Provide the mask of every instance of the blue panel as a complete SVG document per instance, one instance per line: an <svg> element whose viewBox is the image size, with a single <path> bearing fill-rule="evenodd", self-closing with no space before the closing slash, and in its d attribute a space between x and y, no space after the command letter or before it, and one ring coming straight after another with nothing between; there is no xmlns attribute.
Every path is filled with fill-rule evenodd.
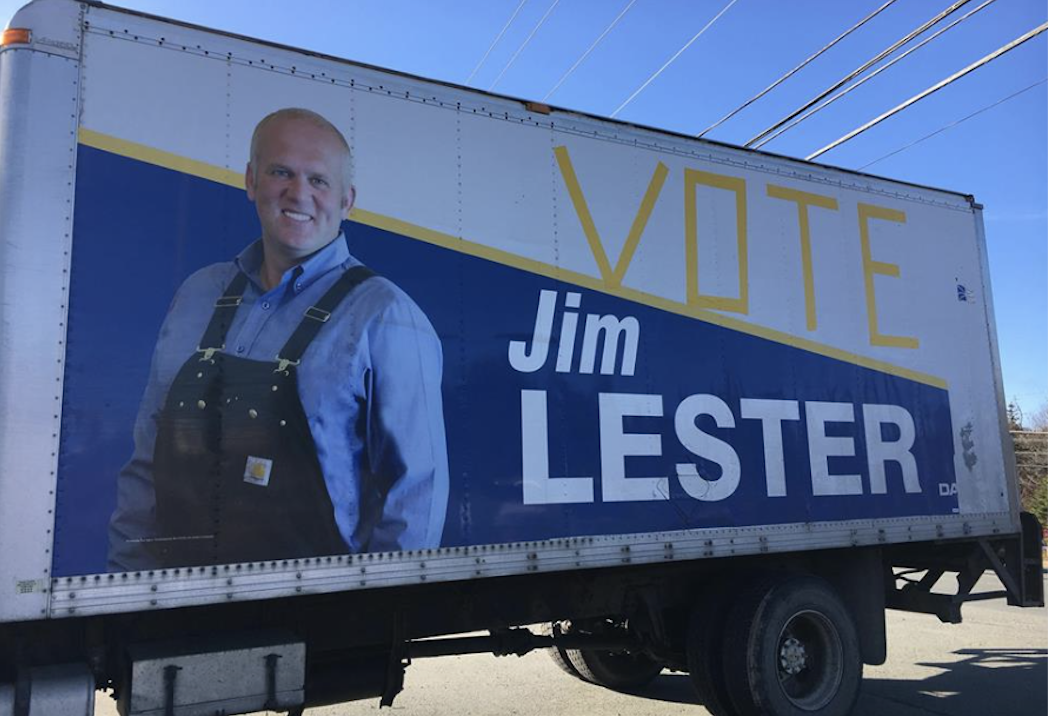
<svg viewBox="0 0 1048 716"><path fill-rule="evenodd" d="M947 391L584 289L362 225L347 225L351 253L402 287L425 311L442 339L445 357L443 390L452 486L443 543L448 546L689 528L950 513L958 508L956 495L940 495L940 484L954 484L952 430ZM201 266L230 258L259 233L255 213L242 191L81 146L78 163L74 248L54 567L56 577L105 571L106 525L114 504L116 476L131 453L131 432L156 335L172 295L185 277ZM600 393L647 394L662 400L662 417L626 417L625 432L661 435L661 455L625 458L626 476L668 476L668 499L622 502L601 500ZM741 480L733 495L719 502L703 502L687 495L675 475L678 462L698 464L700 474L714 481L720 467L689 452L676 436L673 415L685 397L709 393L724 401L734 416L735 428L718 428L708 416L699 417L698 428L730 444L740 458ZM546 391L550 476L592 477L596 501L586 504L523 504L521 390ZM912 453L922 485L920 493L905 493L899 465L886 464L887 493L871 495L862 422L862 404L902 406L913 418L917 434ZM863 495L817 497L812 491L804 404L807 400L852 404L855 422L827 424L828 435L853 438L856 457L830 457L830 473L862 475ZM572 371L555 372L556 337L545 365L534 373L517 372L508 359L510 341L531 341L541 290L557 291L558 311L552 335L559 336L565 293L582 294ZM640 328L635 375L600 375L600 350L595 374L580 374L578 363L587 314L634 317ZM740 418L740 401L744 397L799 401L801 419L782 423L787 495L768 497L761 421ZM881 438L888 443L899 436L888 424Z"/></svg>
<svg viewBox="0 0 1048 716"><path fill-rule="evenodd" d="M444 393L453 489L443 543L450 546L661 530L951 513L957 509L957 495L939 496L939 484L954 484L952 431L947 391L545 278L366 227L357 227L351 246L353 253L382 273L393 277L427 312L443 339L446 357ZM679 443L672 418L679 403L690 394L710 393L726 401L735 417L736 428L716 428L711 417L699 418L699 428L731 444L739 455L743 477L734 495L720 502L701 502L688 496L674 477L669 478L670 500L620 503L600 502L599 393L638 393L662 396L664 417L626 418L626 431L661 434L662 456L626 458L626 476L673 476L676 463L700 463L700 472L712 480L720 474L717 466L698 460ZM509 340L531 340L540 289L582 293L580 313L636 317L641 329L635 376L579 375L577 345L573 373L555 372L556 338L545 367L529 375L513 370L507 357ZM863 475L863 496L813 496L803 406L798 420L783 424L787 496L767 497L761 422L740 419L740 398L841 402L854 405L855 423L828 423L827 434L854 438L856 458L831 457L830 473ZM597 502L583 505L524 505L522 501L521 390L547 391L550 476L594 476ZM886 464L887 494L871 496L862 421L862 404L895 404L911 412L918 437L912 450L923 487L920 493L906 494L898 464Z"/></svg>
<svg viewBox="0 0 1048 716"><path fill-rule="evenodd" d="M170 301L181 282L201 266L229 259L259 233L255 212L242 191L80 145L78 159L70 299L53 572L55 576L105 572L107 522L115 503L116 475L132 453L132 427L147 379L153 346Z"/></svg>

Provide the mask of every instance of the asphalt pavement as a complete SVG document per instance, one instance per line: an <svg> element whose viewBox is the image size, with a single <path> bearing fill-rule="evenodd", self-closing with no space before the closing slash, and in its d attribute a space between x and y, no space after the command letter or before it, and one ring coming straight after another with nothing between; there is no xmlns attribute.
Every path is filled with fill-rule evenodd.
<svg viewBox="0 0 1048 716"><path fill-rule="evenodd" d="M884 666L867 667L861 697L853 716L1044 716L1048 711L1048 610L1009 608L1003 599L965 604L963 625L942 624L934 616L888 611L888 661ZM584 682L561 672L543 651L520 657L478 655L417 660L407 669L405 691L398 696L392 709L381 712L408 716L548 716L556 714L615 716L708 715L695 696L687 674L663 672L642 695L619 694ZM307 716L379 716L378 698L307 710ZM111 699L100 694L96 711L99 716L115 716ZM983 577L975 591L1001 589L994 577Z"/></svg>

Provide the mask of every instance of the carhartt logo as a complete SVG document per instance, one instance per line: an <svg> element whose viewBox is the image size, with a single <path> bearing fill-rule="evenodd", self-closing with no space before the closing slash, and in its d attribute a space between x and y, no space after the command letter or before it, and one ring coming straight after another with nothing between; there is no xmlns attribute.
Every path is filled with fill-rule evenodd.
<svg viewBox="0 0 1048 716"><path fill-rule="evenodd" d="M264 487L268 485L271 473L273 460L252 456L248 456L246 463L244 475L244 481L256 485Z"/></svg>

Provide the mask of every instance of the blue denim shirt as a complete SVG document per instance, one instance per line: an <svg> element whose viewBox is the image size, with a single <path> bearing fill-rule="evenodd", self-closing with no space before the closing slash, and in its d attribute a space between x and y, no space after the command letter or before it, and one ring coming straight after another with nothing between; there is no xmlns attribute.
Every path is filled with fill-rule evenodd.
<svg viewBox="0 0 1048 716"><path fill-rule="evenodd" d="M299 397L307 417L338 526L350 552L402 550L435 547L440 545L448 497L448 464L441 395L442 353L440 341L426 316L407 295L386 278L374 277L361 284L340 304L305 353L298 369ZM305 313L347 269L358 264L342 236L284 275L278 286L264 292L260 279L262 241L251 244L232 262L211 265L189 276L175 295L157 340L148 382L134 428L134 454L118 477L116 508L109 526L109 571L152 569L151 556L141 543L156 534L152 463L158 416L171 383L186 360L194 354L219 297L239 269L251 279L226 339L226 352L250 359L272 362Z"/></svg>

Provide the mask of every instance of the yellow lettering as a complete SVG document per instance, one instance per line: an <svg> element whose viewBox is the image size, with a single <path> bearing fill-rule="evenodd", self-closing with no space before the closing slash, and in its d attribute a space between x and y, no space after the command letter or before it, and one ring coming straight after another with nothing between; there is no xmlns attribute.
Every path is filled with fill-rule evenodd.
<svg viewBox="0 0 1048 716"><path fill-rule="evenodd" d="M668 174L668 169L661 161L657 163L655 170L630 229L624 246L613 270L612 269L591 215L573 166L566 146L557 146L554 150L558 165L586 237L604 282L610 288L620 286L633 257L654 206Z"/></svg>
<svg viewBox="0 0 1048 716"><path fill-rule="evenodd" d="M833 198L769 184L766 189L769 197L792 201L797 204L800 235L803 284L805 295L806 326L808 331L814 331L817 327L816 306L812 262L812 253L808 207L813 206L838 211L838 202Z"/></svg>
<svg viewBox="0 0 1048 716"><path fill-rule="evenodd" d="M687 302L693 306L748 314L748 275L746 194L744 179L685 168L685 234L686 290ZM738 298L704 295L699 292L698 277L698 239L696 197L696 186L700 184L735 192L739 294Z"/></svg>
<svg viewBox="0 0 1048 716"><path fill-rule="evenodd" d="M879 329L874 284L874 275L883 275L898 278L900 274L899 265L873 260L869 234L868 219L875 219L906 223L906 214L900 211L877 206L858 203L858 213L863 269L868 316L870 345L917 349L919 345L918 338L882 334Z"/></svg>

